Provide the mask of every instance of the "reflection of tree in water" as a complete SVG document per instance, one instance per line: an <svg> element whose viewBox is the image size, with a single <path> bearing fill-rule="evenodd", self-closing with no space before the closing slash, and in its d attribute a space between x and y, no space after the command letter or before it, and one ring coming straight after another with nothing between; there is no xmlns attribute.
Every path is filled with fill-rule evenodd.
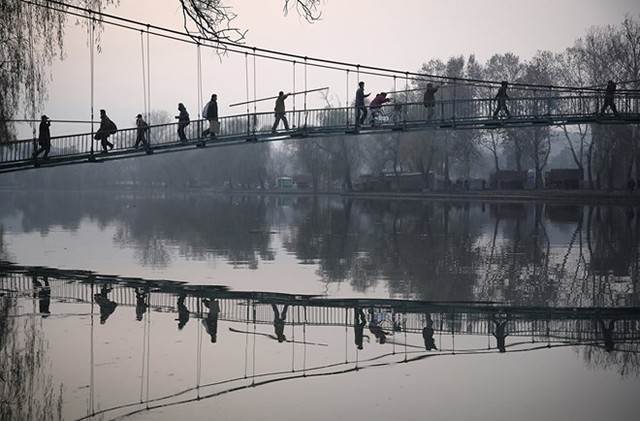
<svg viewBox="0 0 640 421"><path fill-rule="evenodd" d="M431 299L449 299L453 297L470 297L470 290L475 278L478 255L472 244L478 233L471 223L470 208L464 204L448 205L410 201L358 201L347 199L339 201L313 201L310 208L302 210L294 222L295 228L290 238L286 239L285 246L295 251L299 259L305 261L319 261L319 273L326 283L337 283L349 280L355 290L365 291L382 279L386 279L393 294L414 295Z"/></svg>
<svg viewBox="0 0 640 421"><path fill-rule="evenodd" d="M122 193L118 196L89 193L65 193L62 201L59 194L11 194L6 202L0 203L0 215L23 212L25 229L45 232L54 224L74 229L87 216L101 226L116 226L115 243L123 245L133 245L142 264L165 267L176 253L198 261L222 257L235 266L258 269L261 261L274 259L271 227L276 226L285 247L301 262L318 265L318 276L329 286L348 281L354 290L365 292L384 280L393 295L412 296L433 300L468 299L508 302L521 305L562 304L575 306L592 305L639 305L638 276L640 269L638 253L640 211L635 207L607 205L491 202L487 205L466 201L374 200L304 196L294 197L186 194L175 193Z"/></svg>
<svg viewBox="0 0 640 421"><path fill-rule="evenodd" d="M489 239L485 241L487 268L482 277L477 292L478 299L491 300L501 300L520 305L533 305L556 302L557 288L557 281L551 273L553 265L551 263L551 245L543 219L543 203L528 205L521 203L494 203L489 205L494 227Z"/></svg>
<svg viewBox="0 0 640 421"><path fill-rule="evenodd" d="M358 210L353 209L355 203L351 199L339 200L321 200L315 196L311 200L297 202L296 212L293 217L291 233L283 236L284 247L294 252L301 262L319 263L318 274L327 284L340 283L346 280L350 280L354 289L358 291L364 291L373 286L379 279L379 263L371 260L366 252L363 235L367 230L376 231L367 217Z"/></svg>
<svg viewBox="0 0 640 421"><path fill-rule="evenodd" d="M46 420L61 419L62 405L62 385L58 388L54 387L51 376L48 372L48 362L46 353L47 345L43 338L39 317L35 318L17 317L17 301L14 297L0 296L0 362L0 420Z"/></svg>
<svg viewBox="0 0 640 421"><path fill-rule="evenodd" d="M0 206L0 214L11 214L17 209L23 213L23 227L26 232L36 230L45 233L54 225L61 225L66 229L72 231L78 228L83 218L91 218L101 229L111 225L116 227L115 242L122 245L136 245L139 252L138 257L143 264L151 264L159 268L169 264L172 246L180 254L196 260L204 260L214 257L225 257L233 264L256 269L260 260L274 260L274 252L270 247L270 236L265 199L257 196L199 195L172 193L136 193L102 194L93 192L73 193L49 193L35 194L27 192L14 194Z"/></svg>
<svg viewBox="0 0 640 421"><path fill-rule="evenodd" d="M156 234L152 234L145 238L133 238L131 232L129 231L130 225L119 225L114 236L114 243L124 246L133 243L138 243L141 247L137 247L134 253L139 262L144 265L159 269L168 267L171 262L171 256L163 239Z"/></svg>
<svg viewBox="0 0 640 421"><path fill-rule="evenodd" d="M638 306L638 295L639 249L638 245L639 237L639 215L636 209L610 206L596 206L590 208L587 221L587 240L590 259L590 275L587 281L585 294L589 295L594 305L609 305L613 304L633 306ZM631 280L632 291L626 296L623 303L618 291L620 282L624 282Z"/></svg>
<svg viewBox="0 0 640 421"><path fill-rule="evenodd" d="M9 261L11 260L10 254L6 244L5 241L4 231L4 227L1 223L0 226L0 260Z"/></svg>
<svg viewBox="0 0 640 421"><path fill-rule="evenodd" d="M620 344L616 345L616 350L607 353L604 347L596 346L575 347L576 354L581 355L583 359L589 367L598 369L615 370L620 376L640 376L640 343L636 343Z"/></svg>
<svg viewBox="0 0 640 421"><path fill-rule="evenodd" d="M260 197L179 195L175 197L168 197L158 201L147 198L141 198L136 201L137 207L135 214L129 220L122 223L129 232L128 238L141 247L155 247L154 258L169 257L164 247L176 246L179 254L197 260L205 260L215 256L224 257L234 264L256 268L260 258L267 260L273 258L273 252L269 247L270 238L266 218L266 206Z"/></svg>

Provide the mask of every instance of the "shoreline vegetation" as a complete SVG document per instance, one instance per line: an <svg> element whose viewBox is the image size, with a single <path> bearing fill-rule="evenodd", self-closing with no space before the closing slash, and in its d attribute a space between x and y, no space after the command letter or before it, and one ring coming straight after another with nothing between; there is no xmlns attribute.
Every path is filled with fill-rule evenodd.
<svg viewBox="0 0 640 421"><path fill-rule="evenodd" d="M0 187L0 192L14 192L45 191L53 193L77 193L126 192L145 192L190 193L244 195L311 196L341 196L347 198L381 200L423 200L427 199L446 200L492 201L535 201L561 203L591 203L596 202L616 204L640 204L640 188L629 193L629 190L615 190L611 191L589 190L495 190L491 189L479 190L447 190L404 192L348 191L319 191L315 192L310 189L220 189L201 187L190 188L160 187L107 186L101 187L99 191L87 188L81 189L44 189L40 188L26 189L6 187Z"/></svg>

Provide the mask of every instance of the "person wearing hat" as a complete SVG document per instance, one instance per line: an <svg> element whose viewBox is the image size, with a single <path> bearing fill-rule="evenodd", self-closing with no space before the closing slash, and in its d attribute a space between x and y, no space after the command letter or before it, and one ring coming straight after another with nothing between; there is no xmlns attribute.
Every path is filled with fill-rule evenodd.
<svg viewBox="0 0 640 421"><path fill-rule="evenodd" d="M148 124L144 121L141 114L136 115L136 129L137 127L136 136L135 149L138 149L140 143L142 143L145 149L148 150L150 145L146 139L145 135L149 128Z"/></svg>
<svg viewBox="0 0 640 421"><path fill-rule="evenodd" d="M367 114L367 110L363 100L371 94L364 94L364 88L365 84L362 80L358 83L359 87L356 92L355 106L356 108L356 130L363 124L366 119Z"/></svg>
<svg viewBox="0 0 640 421"><path fill-rule="evenodd" d="M39 134L38 141L40 148L33 152L33 156L34 160L41 152L44 152L43 158L48 160L48 155L50 151L51 145L50 129L49 128L51 123L49 119L46 115L42 115L39 127Z"/></svg>

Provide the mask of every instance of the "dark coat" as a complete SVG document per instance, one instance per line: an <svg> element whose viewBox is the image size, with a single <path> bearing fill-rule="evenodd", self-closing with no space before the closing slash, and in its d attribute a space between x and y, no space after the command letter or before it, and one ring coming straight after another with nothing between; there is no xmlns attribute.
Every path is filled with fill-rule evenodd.
<svg viewBox="0 0 640 421"><path fill-rule="evenodd" d="M38 140L40 145L50 144L50 121L48 120L43 120L40 122L39 129L39 135Z"/></svg>

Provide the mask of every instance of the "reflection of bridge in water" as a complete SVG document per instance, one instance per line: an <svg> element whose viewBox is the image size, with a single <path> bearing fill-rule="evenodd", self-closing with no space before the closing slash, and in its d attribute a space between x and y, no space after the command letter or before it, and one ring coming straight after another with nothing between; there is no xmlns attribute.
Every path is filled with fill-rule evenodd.
<svg viewBox="0 0 640 421"><path fill-rule="evenodd" d="M58 322L66 328L69 306L90 307L90 336L76 331L77 339L91 341L79 351L87 363L85 379L91 379L85 395L81 394L83 412L64 417L78 419L124 417L145 411L187 404L241 390L297 379L343 375L361 370L448 356L531 351L580 345L606 351L608 356L637 356L640 339L640 308L572 308L514 307L500 303L434 302L388 299L345 299L263 292L235 292L221 286L204 286L166 280L149 280L95 274L91 272L0 264L0 295L15 297L23 302L21 313L32 320L40 316L55 315L58 308L67 306ZM122 307L134 308L139 323L128 317L103 322L117 324L116 337L93 325L99 304L101 323L104 314L100 300ZM161 317L161 313L177 313L181 320L181 309L190 309L189 316L203 321L189 327L191 334L174 343L163 324L175 317ZM261 325L273 325L278 330L274 317L274 308L288 309L288 317L281 313L286 346L267 340L276 336L265 333ZM133 343L140 343L135 337L124 335L123 324L141 323L138 332L143 335L143 346L136 351ZM202 338L206 333L218 332L218 321L228 325L224 338L204 346ZM105 390L115 386L108 381L119 371L117 387L127 391L115 402ZM194 378L175 383L159 373L194 372ZM162 352L151 351L151 330L162 332ZM115 354L107 355L104 348L97 354L94 348L94 335L96 344L108 343ZM219 347L226 350L224 361L215 359L209 350ZM140 356L141 375L133 369ZM26 329L37 329L38 323L25 323ZM361 346L364 337L368 338L366 347L358 346L358 328ZM184 338L192 338L185 347L178 347ZM157 381L169 383L172 387L157 387ZM219 306L219 312L211 319L212 309ZM127 345L119 348L115 341L124 341ZM23 303L33 301L32 311ZM379 331L388 340L380 341ZM79 385L67 385L73 390Z"/></svg>
<svg viewBox="0 0 640 421"><path fill-rule="evenodd" d="M378 314L386 328L420 335L424 330L426 314L432 319L434 332L442 334L496 335L496 330L504 329L505 335L531 338L536 341L551 339L560 340L594 342L603 340L603 325L610 339L616 342L640 340L640 308L599 308L513 307L503 303L463 302L434 302L394 299L347 299L265 292L230 291L224 287L196 285L167 280L157 281L95 274L90 272L7 265L0 267L2 291L29 297L35 293L34 280L46 279L50 286L50 299L61 302L91 302L102 286L109 285L109 299L121 306L135 307L139 304L137 291L146 290L145 304L153 311L178 313L178 297L183 296L183 302L193 316L202 317L207 308L202 305L202 299L218 300L220 308L219 320L244 323L273 324L272 304L290 306L287 325L326 326L352 326L358 309Z"/></svg>

